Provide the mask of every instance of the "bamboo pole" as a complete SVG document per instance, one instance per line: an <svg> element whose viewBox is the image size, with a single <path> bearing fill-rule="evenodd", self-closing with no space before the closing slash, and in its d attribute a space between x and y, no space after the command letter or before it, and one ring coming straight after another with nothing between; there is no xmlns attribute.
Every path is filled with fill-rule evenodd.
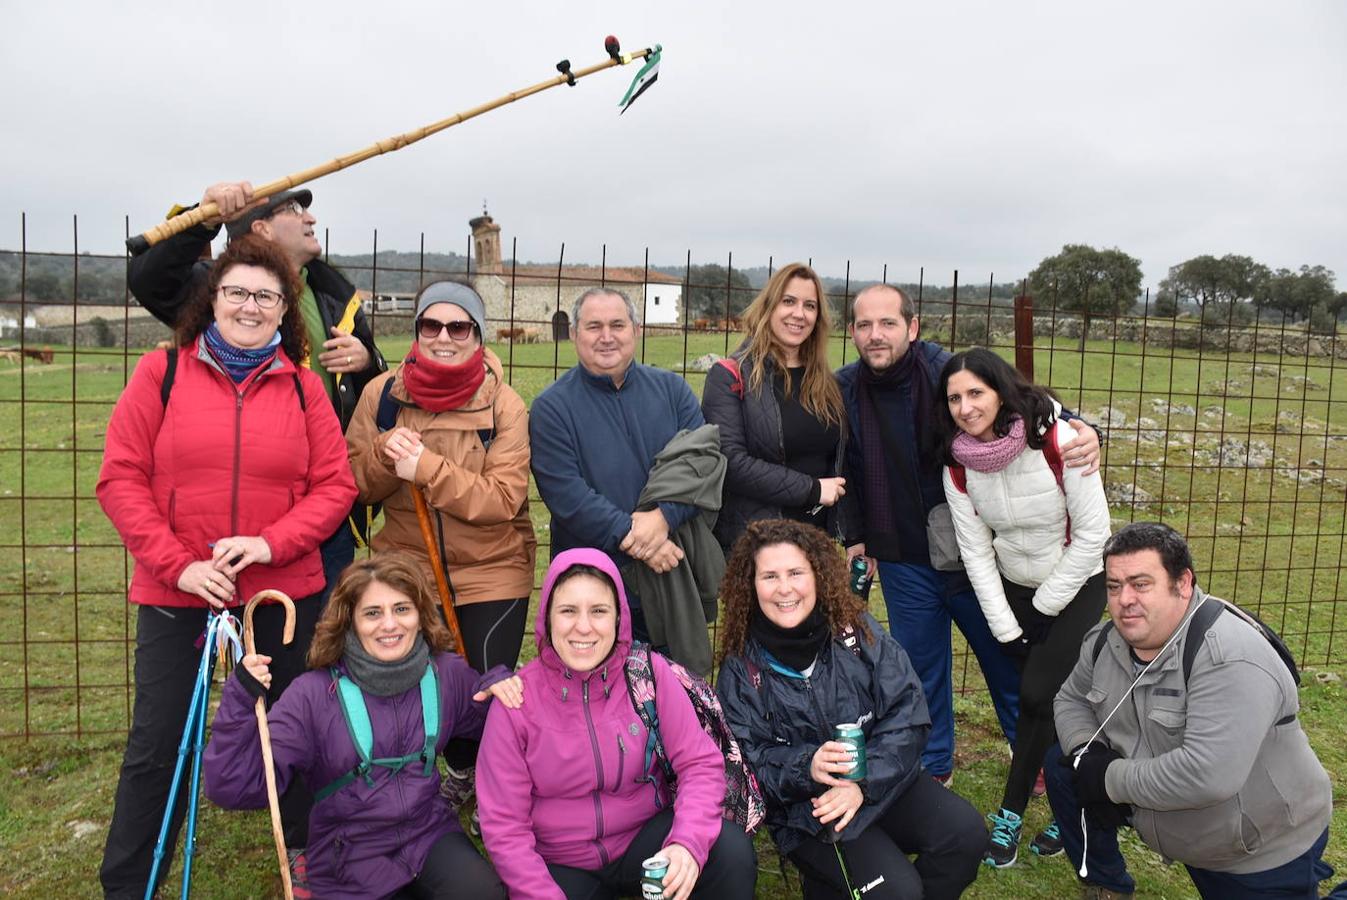
<svg viewBox="0 0 1347 900"><path fill-rule="evenodd" d="M557 76L503 96L417 129L379 141L361 150L263 184L254 188L253 198L264 198L360 163L376 156L393 152L434 134L513 102L562 84L571 83L600 71L648 56L653 49L646 49L614 55L600 63L575 71L564 71ZM171 218L140 234L127 239L127 246L132 254L137 254L167 238L217 216L219 211L216 205L208 202Z"/></svg>

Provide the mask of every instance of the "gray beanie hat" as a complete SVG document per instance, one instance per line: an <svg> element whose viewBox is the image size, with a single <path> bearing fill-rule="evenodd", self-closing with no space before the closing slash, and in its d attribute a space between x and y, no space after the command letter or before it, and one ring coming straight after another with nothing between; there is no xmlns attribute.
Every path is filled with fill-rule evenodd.
<svg viewBox="0 0 1347 900"><path fill-rule="evenodd" d="M486 338L486 320L483 300L472 287L461 282L444 280L430 283L424 287L418 295L414 321L419 320L427 308L437 303L447 302L457 305L463 309L477 326L479 337L484 345Z"/></svg>

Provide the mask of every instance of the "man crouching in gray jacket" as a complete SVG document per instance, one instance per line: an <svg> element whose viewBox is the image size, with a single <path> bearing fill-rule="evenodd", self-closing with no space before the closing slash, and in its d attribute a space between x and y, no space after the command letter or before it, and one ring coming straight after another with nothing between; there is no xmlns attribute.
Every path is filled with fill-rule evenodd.
<svg viewBox="0 0 1347 900"><path fill-rule="evenodd" d="M1135 885L1118 847L1116 828L1129 823L1145 843L1168 860L1183 861L1199 893L1205 898L1317 897L1317 882L1333 872L1321 859L1327 840L1332 798L1330 781L1299 724L1297 686L1288 667L1266 637L1224 602L1197 589L1187 542L1167 525L1134 522L1115 533L1103 548L1110 618L1086 635L1077 665L1054 700L1058 742L1045 765L1049 797L1067 853L1083 878L1084 897L1131 897Z"/></svg>

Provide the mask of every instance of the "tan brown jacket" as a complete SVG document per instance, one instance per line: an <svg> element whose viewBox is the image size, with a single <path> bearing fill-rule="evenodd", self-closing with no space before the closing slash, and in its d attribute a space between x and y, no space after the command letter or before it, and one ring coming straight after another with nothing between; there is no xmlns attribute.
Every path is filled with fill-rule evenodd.
<svg viewBox="0 0 1347 900"><path fill-rule="evenodd" d="M425 447L415 473L415 485L424 491L432 516L435 534L457 604L528 597L533 587L536 540L528 510L529 447L527 407L517 393L503 381L500 359L485 349L486 379L472 399L460 409L434 415L409 404L398 409L397 424L419 432ZM429 560L418 523L409 484L396 476L393 464L382 451L388 433L379 433L375 417L386 380L394 379L391 395L401 403L410 403L399 368L373 379L362 394L345 436L361 503L383 502L384 526L370 541L375 553L398 549L417 556L430 574ZM489 447L484 448L479 432L495 431Z"/></svg>

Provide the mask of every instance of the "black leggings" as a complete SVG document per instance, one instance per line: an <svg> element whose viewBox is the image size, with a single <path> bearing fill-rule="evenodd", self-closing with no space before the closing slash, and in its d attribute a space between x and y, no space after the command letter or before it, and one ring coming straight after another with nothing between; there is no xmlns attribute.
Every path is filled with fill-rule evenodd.
<svg viewBox="0 0 1347 900"><path fill-rule="evenodd" d="M517 663L522 643L528 608L528 597L513 599L477 602L456 606L455 610L464 639L463 655L471 667L482 674L498 664L513 669ZM450 739L443 754L450 767L460 770L474 766L479 742L460 738Z"/></svg>
<svg viewBox="0 0 1347 900"><path fill-rule="evenodd" d="M506 891L491 863L480 855L473 844L462 832L453 831L444 835L431 847L421 871L413 881L403 887L394 895L393 900L452 900L456 898L470 898L486 900L506 900Z"/></svg>
<svg viewBox="0 0 1347 900"><path fill-rule="evenodd" d="M868 900L906 900L911 897L938 900L957 898L976 877L987 843L987 832L980 814L969 802L936 782L923 771L880 817L858 835L843 831L844 841L838 845L811 836L788 854L801 872L805 900L843 900L851 897L846 880ZM842 863L845 862L847 879L843 877ZM907 858L910 853L917 854L913 862Z"/></svg>
<svg viewBox="0 0 1347 900"><path fill-rule="evenodd" d="M1101 572L1089 578L1071 602L1055 617L1045 640L1031 646L1021 672L1019 711L1013 755L1001 807L1017 814L1024 812L1038 772L1048 749L1056 740L1053 707L1054 697L1078 661L1084 636L1100 619L1106 606L1105 575ZM1035 590L1002 580L1013 613L1022 621L1030 608Z"/></svg>
<svg viewBox="0 0 1347 900"><path fill-rule="evenodd" d="M203 650L194 643L204 633L208 613L201 607L172 608L141 605L137 613L134 678L135 695L130 732L120 774L100 875L106 897L143 897L152 864L153 850L168 800L177 755ZM319 614L319 601L314 596L296 601L296 626L293 644L282 645L283 607L271 603L255 609L254 624L257 651L271 656L272 686L268 696L273 702L291 681L305 670L305 659ZM288 846L302 847L306 843L310 795L297 779L281 799L282 818ZM165 877L171 866L174 847L187 805L190 768L184 768L159 877Z"/></svg>
<svg viewBox="0 0 1347 900"><path fill-rule="evenodd" d="M569 900L607 900L621 896L639 895L643 861L655 855L663 846L673 824L673 811L667 809L646 822L620 857L598 870L588 870L550 863L546 866L551 877ZM756 856L752 841L736 823L722 819L720 832L709 853L691 896L713 900L752 900L756 881Z"/></svg>

